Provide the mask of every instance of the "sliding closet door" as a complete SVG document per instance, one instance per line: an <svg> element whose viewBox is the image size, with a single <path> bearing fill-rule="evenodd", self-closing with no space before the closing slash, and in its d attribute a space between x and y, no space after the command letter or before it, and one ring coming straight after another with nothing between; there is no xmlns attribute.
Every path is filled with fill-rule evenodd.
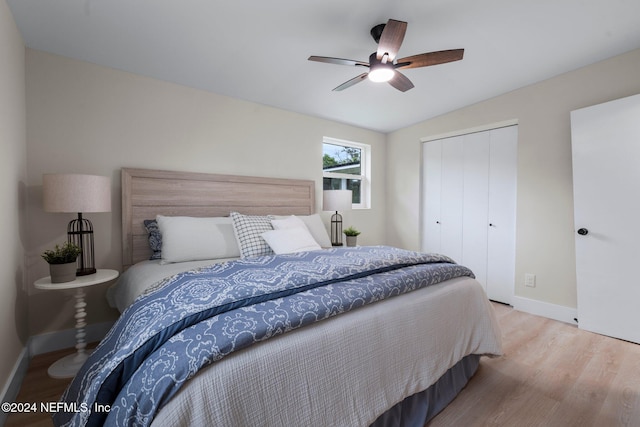
<svg viewBox="0 0 640 427"><path fill-rule="evenodd" d="M463 235L463 251L461 261L472 270L479 282L485 285L487 281L487 259L489 223L488 217L489 209L489 177L491 132L479 132L464 136L464 193L463 198L464 214L462 231Z"/></svg>
<svg viewBox="0 0 640 427"><path fill-rule="evenodd" d="M445 254L458 262L462 262L463 209L464 205L463 197L464 181L464 146L462 137L448 138L442 146L441 192L440 241L441 253Z"/></svg>
<svg viewBox="0 0 640 427"><path fill-rule="evenodd" d="M512 126L425 142L423 149L423 190L422 247L424 251L441 253L470 268L484 287L490 299L511 304L513 296L515 277L515 233L517 126Z"/></svg>
<svg viewBox="0 0 640 427"><path fill-rule="evenodd" d="M423 187L424 197L422 198L423 206L422 213L423 211L421 250L428 253L441 253L441 249L440 245L441 239L440 221L441 209L441 185L442 141L434 141L423 145Z"/></svg>
<svg viewBox="0 0 640 427"><path fill-rule="evenodd" d="M490 153L488 213L487 266L487 292L493 300L511 304L513 299L515 280L515 242L516 220L517 168L517 126L503 128L492 130L490 136Z"/></svg>

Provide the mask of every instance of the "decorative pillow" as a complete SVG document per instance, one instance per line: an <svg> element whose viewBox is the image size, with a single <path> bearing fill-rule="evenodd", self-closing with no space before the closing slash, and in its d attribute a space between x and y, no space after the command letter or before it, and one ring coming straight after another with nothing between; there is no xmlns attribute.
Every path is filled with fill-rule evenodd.
<svg viewBox="0 0 640 427"><path fill-rule="evenodd" d="M303 228L309 230L305 223L301 218L297 216L292 215L287 217L282 218L278 217L276 219L272 219L271 222L274 230L286 229L293 228Z"/></svg>
<svg viewBox="0 0 640 427"><path fill-rule="evenodd" d="M143 222L146 230L148 234L149 245L152 251L152 256L151 254L150 260L156 260L161 259L162 241L162 235L158 227L157 221L155 219L151 220L144 220Z"/></svg>
<svg viewBox="0 0 640 427"><path fill-rule="evenodd" d="M328 248L332 247L331 241L329 235L321 218L319 214L313 214L306 216L299 216L303 221L307 227L311 234L319 245L324 248Z"/></svg>
<svg viewBox="0 0 640 427"><path fill-rule="evenodd" d="M274 229L289 228L298 226L298 228L302 222L304 224L315 240L321 247L325 248L332 247L331 241L326 229L319 214L314 214L305 216L274 217L278 218L272 221ZM276 223L273 221L279 221Z"/></svg>
<svg viewBox="0 0 640 427"><path fill-rule="evenodd" d="M241 255L235 239L231 218L225 217L200 218L194 217L173 217L157 215L156 220L162 236L162 263L168 263L201 260L228 258L236 258Z"/></svg>
<svg viewBox="0 0 640 427"><path fill-rule="evenodd" d="M231 212L230 216L233 222L233 228L240 250L240 254L242 258L268 255L272 255L274 252L261 235L265 232L273 230L271 223L272 217L266 216L246 215L235 212Z"/></svg>
<svg viewBox="0 0 640 427"><path fill-rule="evenodd" d="M299 227L279 229L263 232L262 236L276 254L291 253L305 251L320 250L321 248L306 228Z"/></svg>

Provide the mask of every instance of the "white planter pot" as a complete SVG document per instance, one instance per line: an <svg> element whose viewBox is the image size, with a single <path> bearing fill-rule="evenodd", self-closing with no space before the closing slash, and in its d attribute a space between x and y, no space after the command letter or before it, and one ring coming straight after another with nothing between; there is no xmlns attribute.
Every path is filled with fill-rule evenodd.
<svg viewBox="0 0 640 427"><path fill-rule="evenodd" d="M51 283L61 283L68 282L72 281L76 279L76 272L77 266L75 260L74 262L63 264L49 264L50 269Z"/></svg>

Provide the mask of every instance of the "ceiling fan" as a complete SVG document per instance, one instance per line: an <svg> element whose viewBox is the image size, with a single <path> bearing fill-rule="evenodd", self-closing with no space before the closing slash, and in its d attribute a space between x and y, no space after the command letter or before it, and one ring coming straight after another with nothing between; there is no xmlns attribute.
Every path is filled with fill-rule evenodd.
<svg viewBox="0 0 640 427"><path fill-rule="evenodd" d="M407 26L406 22L389 19L387 23L374 26L371 30L371 34L378 45L377 51L371 54L368 63L355 60L316 56L310 56L307 60L335 64L370 68L367 72L347 81L332 90L340 91L350 87L362 81L367 77L373 82L387 82L396 89L404 92L414 87L413 83L397 70L423 67L461 60L465 49L444 50L415 55L395 60L404 38Z"/></svg>

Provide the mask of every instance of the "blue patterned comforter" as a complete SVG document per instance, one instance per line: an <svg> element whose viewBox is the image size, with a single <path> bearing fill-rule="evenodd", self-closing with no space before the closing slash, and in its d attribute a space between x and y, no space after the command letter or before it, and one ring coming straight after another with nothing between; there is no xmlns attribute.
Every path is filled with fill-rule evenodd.
<svg viewBox="0 0 640 427"><path fill-rule="evenodd" d="M157 411L200 369L235 351L277 335L364 305L459 276L473 276L470 270L441 255L425 254L388 247L356 247L325 250L254 258L219 264L179 274L162 282L154 292L141 296L127 309L82 368L62 397L66 411L55 413L53 419L56 426L149 425Z"/></svg>

